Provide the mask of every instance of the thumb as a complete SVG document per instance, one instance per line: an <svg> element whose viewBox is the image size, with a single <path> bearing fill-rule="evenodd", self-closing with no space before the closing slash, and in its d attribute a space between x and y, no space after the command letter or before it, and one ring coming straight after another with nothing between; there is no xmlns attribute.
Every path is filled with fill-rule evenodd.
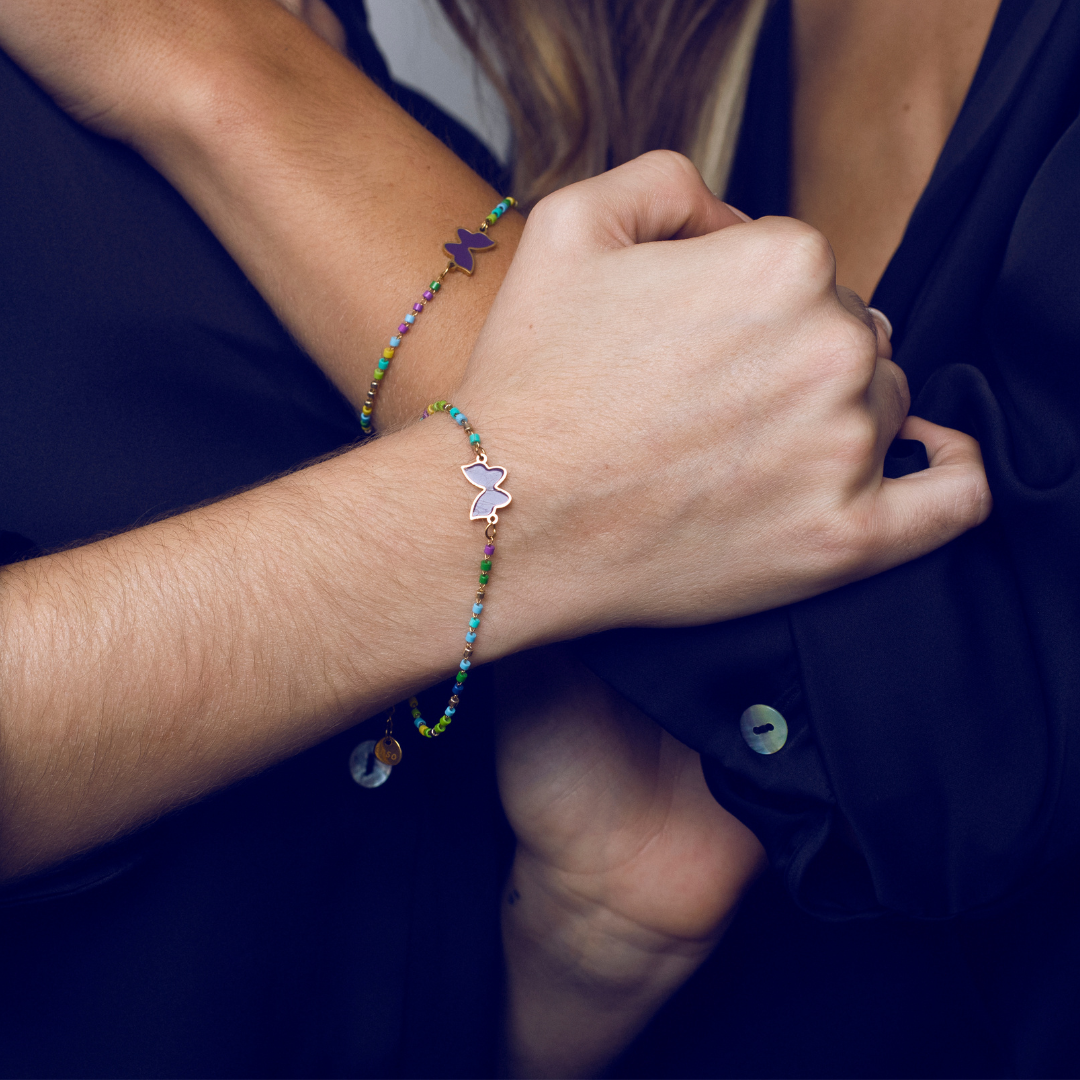
<svg viewBox="0 0 1080 1080"><path fill-rule="evenodd" d="M745 219L710 192L691 160L673 151L653 151L608 172L561 189L538 203L529 218L542 220L549 241L575 249L609 249L662 240L700 236L741 222Z"/></svg>
<svg viewBox="0 0 1080 1080"><path fill-rule="evenodd" d="M877 495L882 518L881 569L897 565L933 550L986 520L992 508L992 500L978 442L961 432L937 425L918 417L908 417L900 429L898 437L919 441L926 445L930 468L895 479L883 479Z"/></svg>

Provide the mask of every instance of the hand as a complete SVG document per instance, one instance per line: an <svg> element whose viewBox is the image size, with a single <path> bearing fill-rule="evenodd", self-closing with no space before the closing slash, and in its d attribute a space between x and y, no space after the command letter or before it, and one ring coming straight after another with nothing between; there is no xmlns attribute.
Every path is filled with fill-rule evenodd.
<svg viewBox="0 0 1080 1080"><path fill-rule="evenodd" d="M679 743L580 665L561 647L514 658L496 668L499 720L497 755L501 800L519 842L502 912L508 972L507 1053L512 1075L559 1076L595 1074L639 1031L656 1009L705 960L729 921L741 893L764 864L764 852L753 834L714 801L704 782L698 754Z"/></svg>
<svg viewBox="0 0 1080 1080"><path fill-rule="evenodd" d="M508 606L514 578L542 560L551 587L542 600L551 613L579 612L578 634L605 626L689 624L730 618L813 595L923 554L985 519L991 502L976 442L964 435L925 423L918 427L932 467L898 480L882 479L883 456L906 416L908 393L902 372L879 354L873 319L847 309L835 287L831 252L823 236L799 222L776 218L731 224L732 212L709 193L687 159L660 151L548 197L532 213L513 264L481 334L456 400L483 436L494 462L508 468L514 520L499 555L500 605ZM567 632L541 619L534 625L535 643Z"/></svg>

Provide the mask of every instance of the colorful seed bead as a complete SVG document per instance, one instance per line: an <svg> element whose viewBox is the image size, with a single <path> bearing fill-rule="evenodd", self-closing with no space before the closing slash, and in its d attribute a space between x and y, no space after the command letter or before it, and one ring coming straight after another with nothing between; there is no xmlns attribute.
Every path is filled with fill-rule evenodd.
<svg viewBox="0 0 1080 1080"><path fill-rule="evenodd" d="M479 577L479 582L486 585L489 580L489 574L481 574Z"/></svg>
<svg viewBox="0 0 1080 1080"><path fill-rule="evenodd" d="M390 347L396 349L400 345L401 341L400 337L396 336L390 337Z"/></svg>
<svg viewBox="0 0 1080 1080"><path fill-rule="evenodd" d="M429 288L432 293L438 292L442 288L442 283L437 278L429 284Z"/></svg>
<svg viewBox="0 0 1080 1080"><path fill-rule="evenodd" d="M415 321L415 314L410 313L405 316L405 323L411 326Z"/></svg>
<svg viewBox="0 0 1080 1080"><path fill-rule="evenodd" d="M418 302L413 305L413 311L417 313L421 313L424 309L424 305Z"/></svg>

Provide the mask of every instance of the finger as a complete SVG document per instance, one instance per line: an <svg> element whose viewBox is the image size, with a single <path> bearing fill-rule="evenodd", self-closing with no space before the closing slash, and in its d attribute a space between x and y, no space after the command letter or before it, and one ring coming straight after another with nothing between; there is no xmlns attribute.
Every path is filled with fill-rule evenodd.
<svg viewBox="0 0 1080 1080"><path fill-rule="evenodd" d="M905 373L891 360L879 357L867 394L868 406L877 426L878 436L876 447L875 466L880 469L889 446L901 429L910 408L910 393Z"/></svg>
<svg viewBox="0 0 1080 1080"><path fill-rule="evenodd" d="M978 442L963 433L910 416L900 429L901 437L922 441L927 448L930 465L928 469L896 479L883 479L878 493L881 530L876 545L881 553L870 573L904 562L933 550L971 528L985 521L993 505Z"/></svg>
<svg viewBox="0 0 1080 1080"><path fill-rule="evenodd" d="M837 285L836 290L842 305L869 328L873 331L877 344L877 356L891 360L893 353L891 342L892 330L891 322L878 309L869 307L855 291L847 287Z"/></svg>
<svg viewBox="0 0 1080 1080"><path fill-rule="evenodd" d="M872 317L876 320L880 333L891 343L891 339L893 335L893 327L890 320L880 309L873 307L868 307L867 310Z"/></svg>
<svg viewBox="0 0 1080 1080"><path fill-rule="evenodd" d="M690 160L672 151L653 151L609 172L574 184L540 201L531 216L542 222L552 241L571 247L610 248L662 240L700 236L742 222L742 218L711 192Z"/></svg>

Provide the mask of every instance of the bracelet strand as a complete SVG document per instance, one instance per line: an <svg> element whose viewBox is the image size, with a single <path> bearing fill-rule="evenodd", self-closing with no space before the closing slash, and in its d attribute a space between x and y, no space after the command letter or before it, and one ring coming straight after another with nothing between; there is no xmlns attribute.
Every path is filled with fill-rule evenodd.
<svg viewBox="0 0 1080 1080"><path fill-rule="evenodd" d="M489 465L479 434L473 429L464 413L445 400L432 402L424 411L422 419L439 412L446 412L465 432L475 456L474 462L460 467L467 480L482 491L474 500L470 513L470 520L486 520L485 536L486 542L480 564L479 580L465 637L465 644L455 677L455 687L442 716L431 726L424 721L416 697L412 697L409 702L415 726L422 736L431 738L442 734L452 721L460 701L460 697L471 668L471 658L484 607L485 597L492 569L499 511L511 503L511 495L500 487L508 473L503 467Z"/></svg>
<svg viewBox="0 0 1080 1080"><path fill-rule="evenodd" d="M382 382L403 339L420 315L441 289L444 280L451 271L457 269L470 276L474 269L473 253L493 249L496 245L486 232L510 209L517 205L516 200L508 195L488 214L476 233L463 228L457 228L458 241L443 244L443 250L450 260L436 279L432 280L400 324L379 358L360 415L361 432L365 437L374 434L373 419L374 404Z"/></svg>

